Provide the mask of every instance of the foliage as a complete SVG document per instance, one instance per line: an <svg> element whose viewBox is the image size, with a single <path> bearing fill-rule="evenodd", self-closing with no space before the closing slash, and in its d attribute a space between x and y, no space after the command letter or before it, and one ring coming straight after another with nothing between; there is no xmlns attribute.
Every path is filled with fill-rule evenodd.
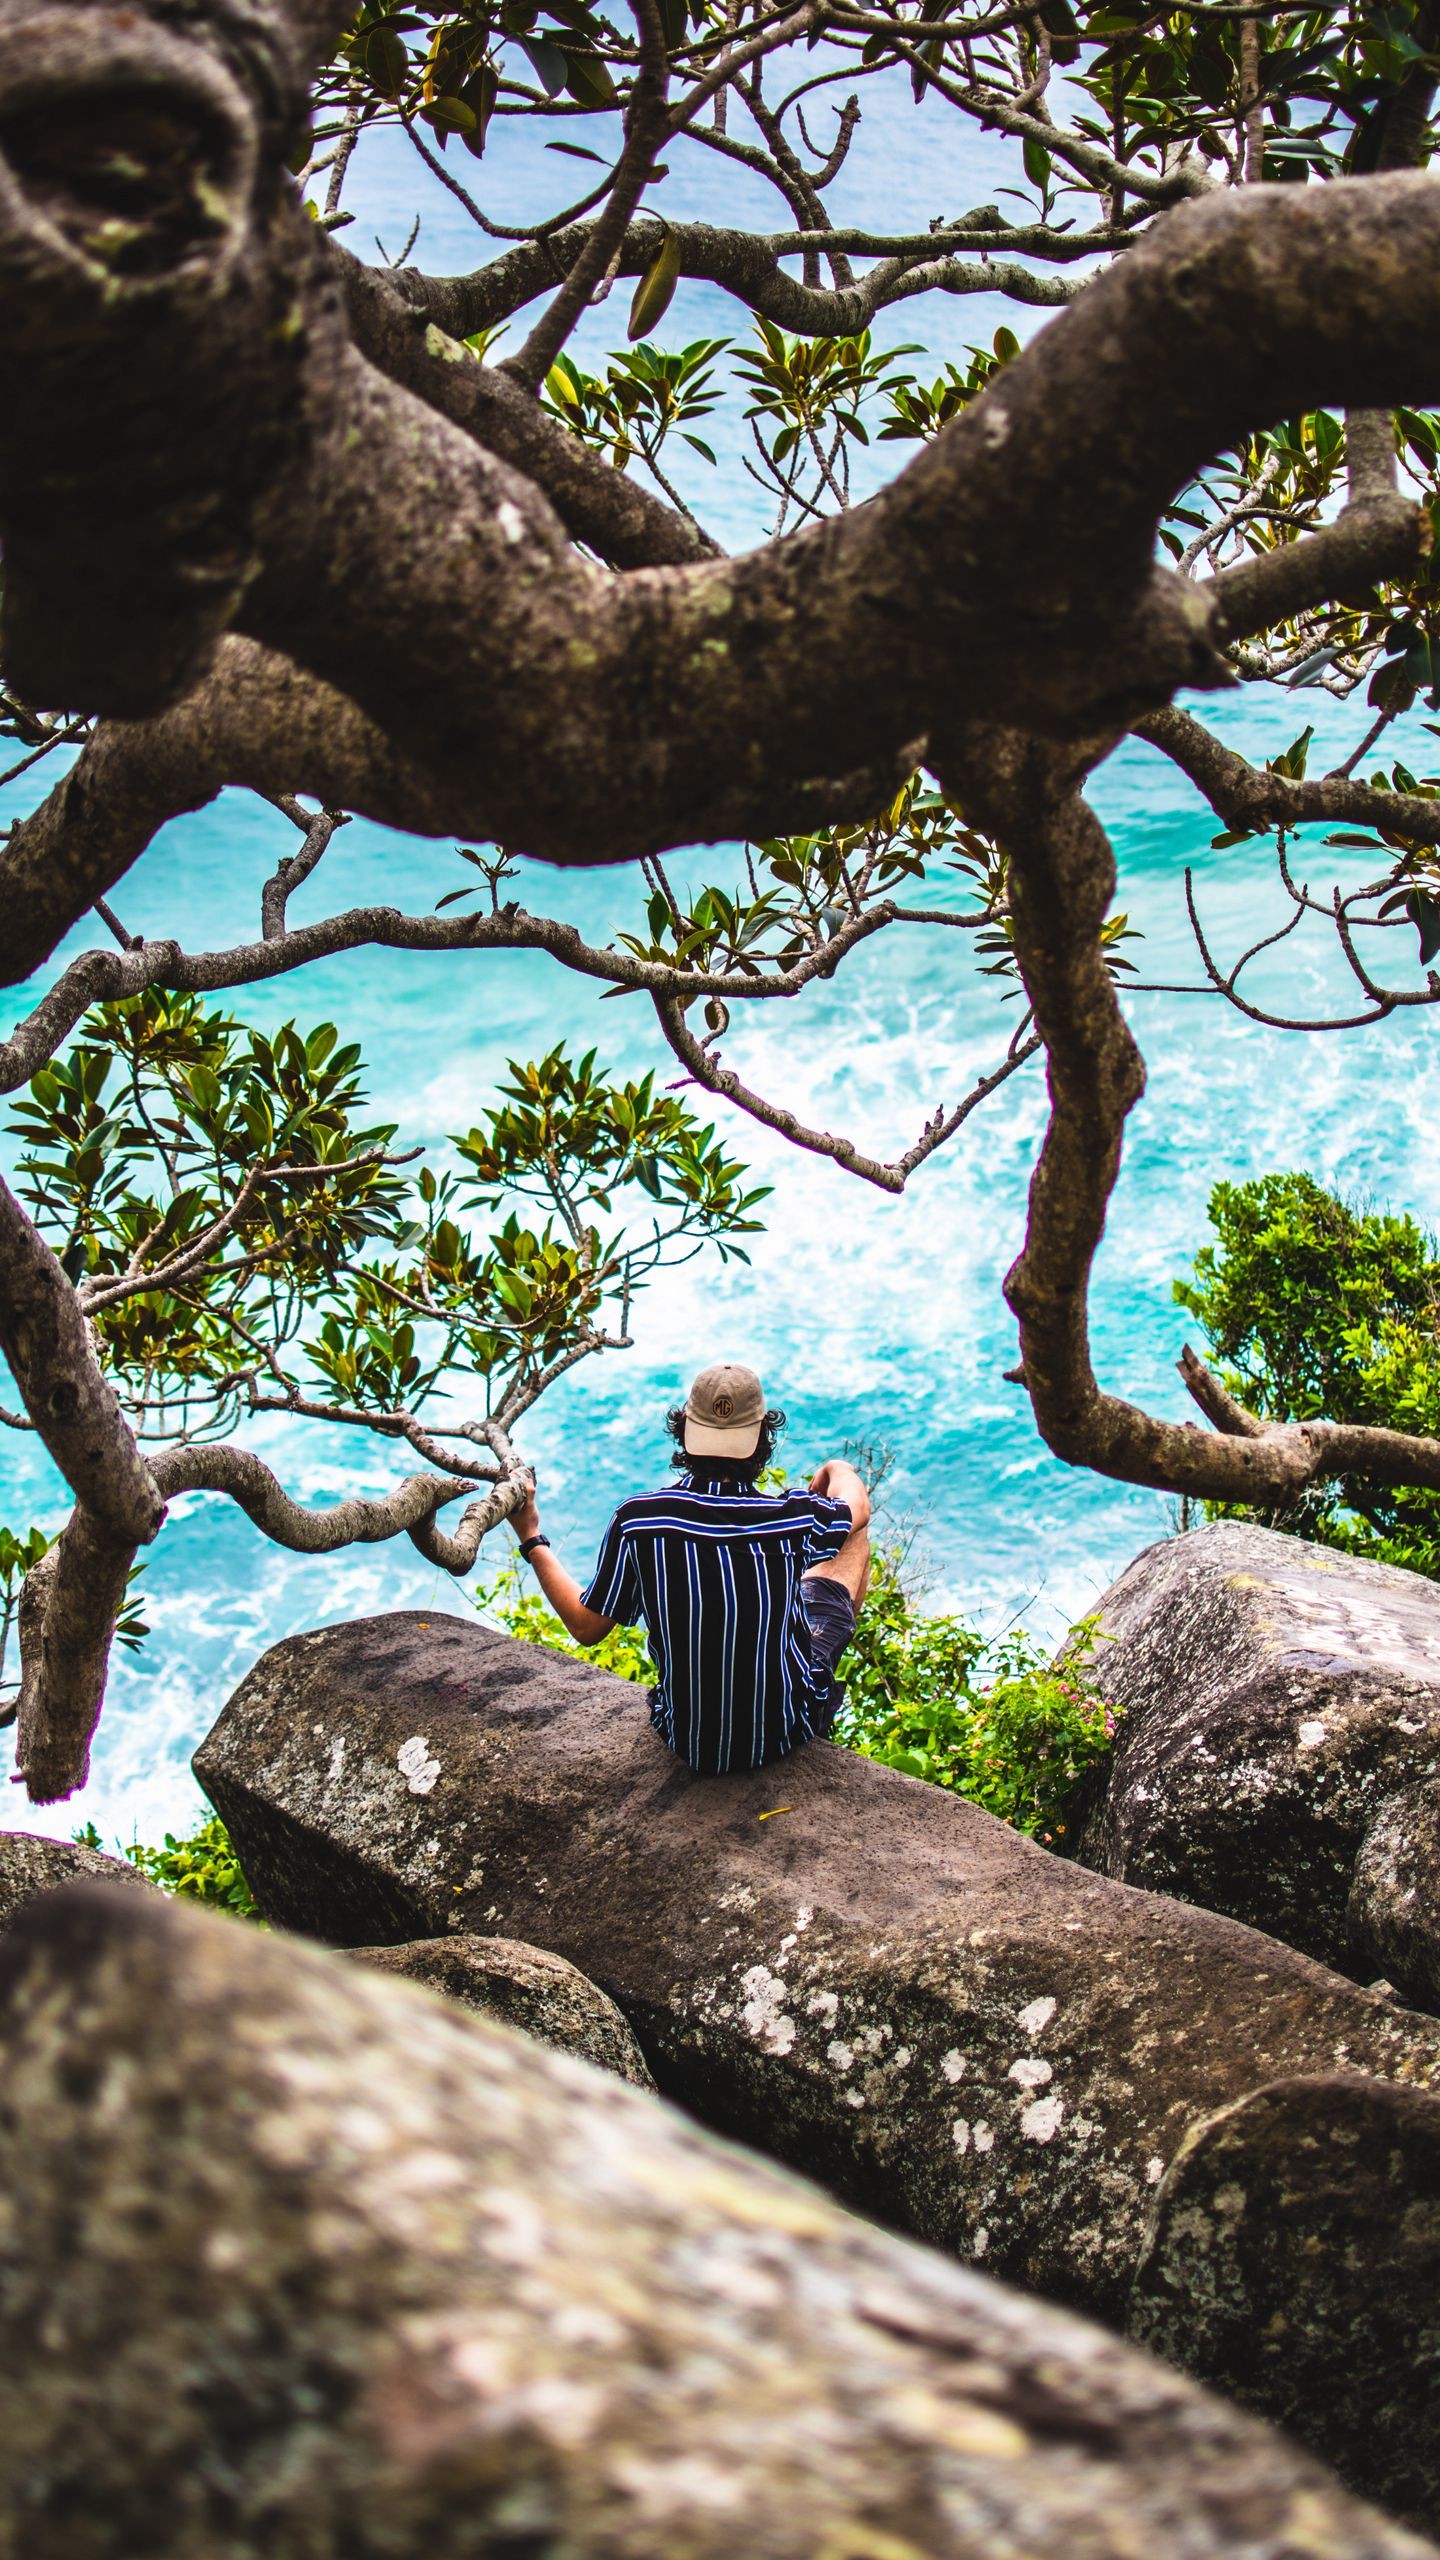
<svg viewBox="0 0 1440 2560"><path fill-rule="evenodd" d="M674 430L713 467L716 455L708 444L690 430L690 422L708 415L721 396L715 382L714 361L730 343L723 339L699 339L670 354L646 342L610 356L604 377L586 374L567 353L558 357L547 378L545 404L561 423L623 470L637 453L652 468L667 436Z"/></svg>
<svg viewBox="0 0 1440 2560"><path fill-rule="evenodd" d="M1208 1210L1218 1241L1196 1252L1193 1280L1175 1282L1175 1300L1198 1319L1225 1386L1253 1411L1275 1420L1329 1419L1432 1436L1440 1433L1440 1247L1411 1217L1331 1194L1305 1172L1288 1172L1214 1188ZM1286 1512L1245 1512L1234 1506L1206 1505L1208 1517L1251 1517L1322 1544L1440 1577L1440 1494L1347 1478L1313 1488Z"/></svg>
<svg viewBox="0 0 1440 2560"><path fill-rule="evenodd" d="M519 1566L511 1562L475 1589L475 1605L483 1616L498 1623L511 1636L587 1662L622 1679L651 1687L657 1675L643 1628L615 1626L597 1645L586 1649L573 1640L535 1587L526 1585Z"/></svg>
<svg viewBox="0 0 1440 2560"><path fill-rule="evenodd" d="M992 1640L952 1613L932 1614L919 1607L894 1554L881 1548L875 1556L871 1587L843 1668L847 1696L834 1738L868 1757L957 1793L1046 1845L1059 1847L1067 1837L1067 1804L1079 1782L1110 1749L1116 1720L1088 1673L1097 1640L1097 1621L1089 1618L1073 1631L1056 1666L1019 1628Z"/></svg>
<svg viewBox="0 0 1440 2560"><path fill-rule="evenodd" d="M1020 352L1020 342L1009 328L1002 326L995 331L991 352L972 346L966 350L969 361L963 372L953 361L946 364L943 374L928 386L912 374L896 377L885 384L890 411L878 430L878 441L931 438L980 395L1001 368Z"/></svg>
<svg viewBox="0 0 1440 2560"><path fill-rule="evenodd" d="M265 1926L237 1859L225 1825L218 1815L211 1812L189 1836L182 1838L166 1833L163 1848L133 1842L124 1848L123 1855L151 1882L170 1895ZM93 1822L73 1834L78 1844L101 1852L105 1846Z"/></svg>
<svg viewBox="0 0 1440 2560"><path fill-rule="evenodd" d="M909 345L886 351L875 349L868 329L852 336L793 338L764 318L755 322L759 346L740 352L734 364L749 393L745 409L760 462L759 471L747 459L746 470L780 497L775 531L782 531L790 508L817 514L825 494L840 508L848 504L850 491L849 443L869 444L869 430L860 413L866 404L907 386L909 378L895 371L901 357L923 350ZM813 468L820 487L806 496L801 475Z"/></svg>
<svg viewBox="0 0 1440 2560"><path fill-rule="evenodd" d="M72 1048L34 1078L11 1126L21 1139L20 1186L81 1296L106 1369L149 1434L215 1432L247 1410L300 1409L382 1427L460 1374L482 1381L487 1412L514 1419L562 1363L622 1337L632 1297L656 1266L704 1247L742 1257L763 1196L690 1111L647 1079L616 1082L558 1046L538 1061L510 1063L509 1080L439 1172L391 1150L392 1124L364 1124L361 1055L328 1025L267 1035L189 997L153 989L89 1013ZM641 1217L638 1232L614 1222L617 1198ZM504 1210L500 1223L477 1229L466 1213ZM613 1307L621 1334L602 1330Z"/></svg>
<svg viewBox="0 0 1440 2560"><path fill-rule="evenodd" d="M1051 1847L1065 1843L1067 1804L1078 1784L1110 1749L1116 1718L1091 1681L1088 1668L1097 1639L1097 1621L1087 1620L1073 1632L1058 1666L1017 1629L991 1640L955 1615L926 1613L908 1586L897 1551L881 1548L875 1554L870 1591L842 1666L847 1696L833 1739L862 1755L955 1792ZM581 1659L648 1687L657 1676L643 1629L617 1627L594 1649L573 1641L536 1591L524 1588L513 1564L476 1590L477 1607L514 1637Z"/></svg>

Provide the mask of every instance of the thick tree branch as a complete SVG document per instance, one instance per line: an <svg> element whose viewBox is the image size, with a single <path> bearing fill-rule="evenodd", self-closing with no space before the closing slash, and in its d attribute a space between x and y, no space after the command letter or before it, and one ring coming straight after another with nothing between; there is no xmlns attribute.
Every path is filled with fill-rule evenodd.
<svg viewBox="0 0 1440 2560"><path fill-rule="evenodd" d="M0 900L7 919L0 982L18 984L51 955L60 939L128 869L170 819L207 804L228 784L248 785L273 800L305 789L332 808L349 804L384 823L435 834L466 832L457 808L348 701L268 651L232 635L220 644L211 676L172 709L147 722L106 722L97 728L65 778L0 851Z"/></svg>
<svg viewBox="0 0 1440 2560"><path fill-rule="evenodd" d="M1105 962L1101 931L1116 881L1113 855L1100 824L1075 791L1076 760L1012 732L972 729L951 740L943 767L947 785L1001 839L1007 854L1015 948L1047 1054L1052 1116L1032 1181L1025 1247L1006 1279L1006 1296L1020 1323L1023 1380L1043 1439L1058 1457L1117 1479L1262 1508L1283 1508L1311 1483L1347 1475L1440 1489L1440 1440L1328 1421L1264 1425L1253 1434L1227 1410L1219 1435L1160 1419L1100 1388L1091 1363L1088 1312L1090 1276L1118 1171L1125 1120L1144 1088L1144 1069Z"/></svg>
<svg viewBox="0 0 1440 2560"><path fill-rule="evenodd" d="M1079 293L1080 284L1036 274L1019 263L1031 236L998 226L972 240L969 225L896 239L844 229L758 235L682 221L670 226L682 275L719 285L756 314L798 335L853 334L869 326L879 311L928 290L963 295L994 292L1033 306L1063 306ZM580 225L540 242L524 243L467 277L431 278L404 270L394 279L395 289L441 329L459 337L499 323L553 284L555 259L578 255L589 233ZM782 261L823 247L839 255L874 255L879 263L844 287L812 285L787 272ZM665 237L659 219L644 215L631 223L619 248L617 272L628 277L647 271ZM1074 261L1129 242L1129 235L1096 232L1081 234L1049 254ZM958 256L950 244L957 231L970 255Z"/></svg>
<svg viewBox="0 0 1440 2560"><path fill-rule="evenodd" d="M1257 833L1309 822L1340 822L1388 828L1418 843L1440 844L1440 800L1398 791L1380 791L1342 774L1297 778L1253 766L1191 715L1170 706L1135 723L1135 733L1161 750L1195 785L1228 829L1247 829Z"/></svg>
<svg viewBox="0 0 1440 2560"><path fill-rule="evenodd" d="M313 295L314 242L285 206L276 176L302 128L310 77L344 20L334 3L228 10L217 28L196 14L8 1L0 9L0 82L6 117L0 159L0 515L4 524L3 650L7 677L27 700L125 714L149 710L197 678L259 560L267 493L305 463L308 440L303 375L313 353L303 315ZM108 219L95 139L103 129L107 148L130 172L127 216Z"/></svg>
<svg viewBox="0 0 1440 2560"><path fill-rule="evenodd" d="M27 1415L66 1480L99 1527L132 1547L152 1539L163 1515L163 1497L144 1462L110 1385L101 1373L76 1295L62 1268L8 1187L0 1180L0 1348L15 1378Z"/></svg>
<svg viewBox="0 0 1440 2560"><path fill-rule="evenodd" d="M103 1701L111 1647L136 1550L134 1543L112 1532L81 1503L54 1544L26 1578L20 1608L21 1669L16 1764L32 1803L58 1802L86 1783L90 1746Z"/></svg>
<svg viewBox="0 0 1440 2560"><path fill-rule="evenodd" d="M264 563L236 609L249 636L293 659L367 717L366 764L393 738L383 812L367 795L292 769L283 785L399 822L479 834L555 860L621 859L669 845L811 827L875 808L958 697L1052 736L1087 735L1153 709L1180 683L1220 681L1206 600L1152 563L1153 526L1174 491L1241 432L1319 399L1425 399L1440 373L1440 190L1404 176L1307 190L1251 188L1186 209L1150 231L875 500L741 560L607 578L579 560L540 492L360 360L313 297L303 391L312 462L271 492ZM409 810L395 808L396 765L420 776ZM1046 531L1045 570L1035 571L1035 526Z"/></svg>
<svg viewBox="0 0 1440 2560"><path fill-rule="evenodd" d="M618 471L546 412L529 392L502 369L482 364L459 342L469 329L447 334L462 313L442 322L407 294L413 282L409 269L392 278L367 268L336 246L352 338L366 359L544 490L569 532L614 569L675 566L718 555L719 547L699 527ZM537 290L554 279L548 247L537 251ZM563 237L556 253L568 253Z"/></svg>
<svg viewBox="0 0 1440 2560"><path fill-rule="evenodd" d="M252 1452L227 1444L174 1445L152 1460L152 1470L167 1502L182 1492L201 1490L222 1493L234 1501L271 1542L303 1554L330 1554L355 1543L382 1543L427 1521L438 1508L474 1490L469 1480L437 1474L410 1475L383 1497L352 1496L328 1509L309 1508L288 1495L271 1469Z"/></svg>
<svg viewBox="0 0 1440 2560"><path fill-rule="evenodd" d="M1221 570L1203 591L1215 606L1217 636L1226 643L1250 636L1383 577L1406 575L1428 553L1431 537L1429 513L1391 487L1362 487L1330 525ZM1394 438L1387 413L1384 425Z"/></svg>
<svg viewBox="0 0 1440 2560"><path fill-rule="evenodd" d="M522 1505L534 1481L523 1469L502 1482L492 1493L469 1504L453 1534L442 1530L434 1513L407 1530L412 1542L427 1560L455 1576L472 1570L480 1545L486 1535Z"/></svg>
<svg viewBox="0 0 1440 2560"><path fill-rule="evenodd" d="M1404 176L1314 191L1255 189L1185 210L1127 254L870 505L737 561L605 581L579 566L537 496L350 359L327 378L332 414L304 521L241 609L252 635L293 651L416 751L436 778L485 775L486 833L556 859L618 857L670 843L812 824L858 802L857 740L882 758L958 692L1057 735L1094 729L1189 680L1217 678L1202 599L1150 563L1153 523L1175 488L1246 425L1365 383L1367 394L1421 396L1440 359L1418 321L1440 297L1440 190ZM1042 592L1036 593L1032 527L1043 521L1051 544ZM1394 278L1376 301L1376 261ZM424 448L423 480L404 458Z"/></svg>

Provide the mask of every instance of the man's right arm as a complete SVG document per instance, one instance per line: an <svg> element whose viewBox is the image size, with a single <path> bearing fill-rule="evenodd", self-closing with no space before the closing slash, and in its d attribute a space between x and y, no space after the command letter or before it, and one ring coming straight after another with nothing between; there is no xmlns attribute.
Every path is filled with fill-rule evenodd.
<svg viewBox="0 0 1440 2560"><path fill-rule="evenodd" d="M599 1643L617 1621L585 1606L579 1585L566 1570L549 1544L533 1549L529 1560L545 1599L568 1632L582 1646L589 1647ZM521 1543L541 1534L538 1508L533 1491L512 1518L512 1526Z"/></svg>

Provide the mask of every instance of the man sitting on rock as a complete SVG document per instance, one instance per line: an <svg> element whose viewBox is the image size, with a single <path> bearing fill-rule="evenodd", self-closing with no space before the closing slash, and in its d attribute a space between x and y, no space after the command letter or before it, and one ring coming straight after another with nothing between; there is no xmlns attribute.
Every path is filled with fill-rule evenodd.
<svg viewBox="0 0 1440 2560"><path fill-rule="evenodd" d="M583 1646L596 1645L617 1624L644 1624L659 1677L651 1696L651 1719L665 1743L699 1773L718 1774L762 1766L829 1732L844 1693L834 1667L851 1639L870 1576L869 1497L857 1470L841 1459L822 1464L806 1491L759 1492L756 1481L768 1464L785 1415L767 1408L761 1381L748 1366L723 1362L704 1370L666 1424L682 1455L675 1485L624 1501L608 1526L593 1577L583 1594L542 1534L534 1494L512 1517L522 1558L532 1561L543 1594L569 1633Z"/></svg>

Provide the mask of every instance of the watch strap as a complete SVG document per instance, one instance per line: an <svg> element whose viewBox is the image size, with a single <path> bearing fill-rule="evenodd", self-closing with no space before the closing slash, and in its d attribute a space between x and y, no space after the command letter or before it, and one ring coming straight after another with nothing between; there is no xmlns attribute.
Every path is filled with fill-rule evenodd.
<svg viewBox="0 0 1440 2560"><path fill-rule="evenodd" d="M519 1543L518 1552L522 1560L527 1560L538 1547L550 1547L551 1542L542 1532Z"/></svg>

